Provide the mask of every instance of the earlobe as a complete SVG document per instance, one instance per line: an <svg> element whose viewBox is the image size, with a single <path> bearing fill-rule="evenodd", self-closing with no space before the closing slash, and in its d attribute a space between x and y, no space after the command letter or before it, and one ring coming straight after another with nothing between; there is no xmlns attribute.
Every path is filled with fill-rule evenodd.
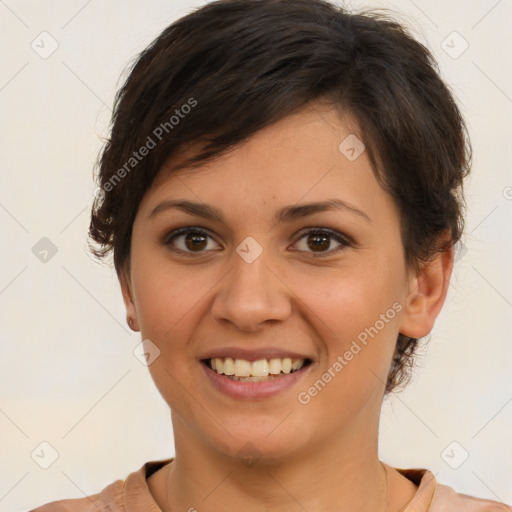
<svg viewBox="0 0 512 512"><path fill-rule="evenodd" d="M453 267L453 247L437 253L433 259L427 263L423 264L417 274L411 278L399 332L412 338L421 338L429 334L433 329L435 321L441 310L446 298Z"/></svg>
<svg viewBox="0 0 512 512"><path fill-rule="evenodd" d="M126 316L127 322L130 328L134 331L140 331L137 314L133 299L133 294L132 290L131 279L125 268L121 273L119 277L123 300L125 305L126 311Z"/></svg>

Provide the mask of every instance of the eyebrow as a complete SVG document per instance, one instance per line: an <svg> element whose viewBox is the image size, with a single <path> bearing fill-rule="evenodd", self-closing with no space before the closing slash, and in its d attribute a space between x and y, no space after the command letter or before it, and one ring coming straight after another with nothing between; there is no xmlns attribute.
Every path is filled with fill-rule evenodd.
<svg viewBox="0 0 512 512"><path fill-rule="evenodd" d="M340 199L331 199L325 201L300 204L284 207L277 211L274 217L274 223L280 223L290 222L314 214L332 210L339 210L354 214L363 218L371 224L371 218L363 211ZM167 210L176 208L181 210L186 213L214 221L226 223L222 211L211 205L203 203L198 203L187 200L165 200L157 205L151 212L147 218L150 219L162 212Z"/></svg>

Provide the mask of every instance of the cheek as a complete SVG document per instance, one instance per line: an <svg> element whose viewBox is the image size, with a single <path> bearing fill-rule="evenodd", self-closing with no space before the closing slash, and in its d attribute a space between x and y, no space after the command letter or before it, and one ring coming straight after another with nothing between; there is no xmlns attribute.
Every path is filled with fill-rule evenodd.
<svg viewBox="0 0 512 512"><path fill-rule="evenodd" d="M141 334L146 338L150 338L159 344L164 341L166 334L171 334L173 330L185 317L187 312L191 307L187 299L187 295L182 288L179 281L168 282L161 275L157 280L147 279L137 288L137 310L141 328Z"/></svg>
<svg viewBox="0 0 512 512"><path fill-rule="evenodd" d="M147 367L158 390L167 403L179 411L187 411L187 390L193 389L190 370L196 363L190 342L194 337L195 330L205 312L205 306L207 298L207 290L211 288L204 278L199 278L198 273L190 272L184 273L175 268L170 269L168 265L154 265L138 268L145 268L137 277L137 310L141 328L142 339L148 339L159 348L159 356Z"/></svg>
<svg viewBox="0 0 512 512"><path fill-rule="evenodd" d="M379 319L379 315L389 309L398 296L393 285L393 278L377 271L354 268L331 273L328 269L324 269L324 275L319 274L307 276L302 275L297 277L294 284L290 286L303 304L313 313L312 318L316 316L323 321L326 331L331 333L331 337L336 336L342 341L348 337L356 335L366 327L372 325Z"/></svg>
<svg viewBox="0 0 512 512"><path fill-rule="evenodd" d="M390 282L383 279L375 281L375 276L359 274L342 279L331 280L327 287L310 287L301 294L305 304L314 314L309 315L314 334L318 336L321 361L319 371L311 381L306 383L297 399L311 418L320 417L326 429L338 428L340 424L348 424L364 410L374 410L365 406L371 402L378 408L391 362L398 329L398 316L393 304ZM381 313L385 319L381 321Z"/></svg>
<svg viewBox="0 0 512 512"><path fill-rule="evenodd" d="M145 250L133 255L134 262L132 275L136 296L136 308L141 327L141 336L151 339L156 343L168 346L168 340L172 339L178 342L182 337L176 335L176 331L181 330L195 318L208 289L208 285L205 273L199 271L199 267L180 265L172 262L158 251Z"/></svg>
<svg viewBox="0 0 512 512"><path fill-rule="evenodd" d="M343 373L351 382L368 380L375 381L375 377L368 369L385 379L388 370L398 332L400 304L395 300L399 297L394 283L396 281L388 268L385 272L363 270L339 273L337 278L322 279L302 278L293 289L309 313L309 321L313 326L321 356L326 366L325 371L332 367L339 357L343 358Z"/></svg>

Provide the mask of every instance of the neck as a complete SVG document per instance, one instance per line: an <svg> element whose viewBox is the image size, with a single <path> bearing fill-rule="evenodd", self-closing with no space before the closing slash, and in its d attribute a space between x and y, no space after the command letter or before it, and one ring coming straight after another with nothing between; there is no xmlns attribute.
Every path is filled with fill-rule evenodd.
<svg viewBox="0 0 512 512"><path fill-rule="evenodd" d="M369 443L367 430L355 428L341 435L333 436L329 443L321 445L308 444L308 448L277 460L259 459L252 465L235 458L225 456L207 448L196 439L191 443L191 433L178 421L174 426L176 455L166 478L166 501L159 504L164 512L174 512L178 510L200 510L204 512L241 509L247 512L274 510L282 512L295 512L301 508L305 510L338 510L386 512L387 484L386 470L378 459L377 432Z"/></svg>

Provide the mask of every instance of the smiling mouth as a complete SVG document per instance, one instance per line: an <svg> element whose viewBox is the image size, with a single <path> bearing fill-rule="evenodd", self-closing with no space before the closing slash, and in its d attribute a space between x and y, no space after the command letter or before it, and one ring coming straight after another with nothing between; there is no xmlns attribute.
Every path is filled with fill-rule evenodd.
<svg viewBox="0 0 512 512"><path fill-rule="evenodd" d="M309 359L274 358L266 359L261 359L253 362L242 359L222 358L214 358L201 360L209 369L234 381L247 382L262 382L279 378L301 370L303 368L308 366L313 362Z"/></svg>

